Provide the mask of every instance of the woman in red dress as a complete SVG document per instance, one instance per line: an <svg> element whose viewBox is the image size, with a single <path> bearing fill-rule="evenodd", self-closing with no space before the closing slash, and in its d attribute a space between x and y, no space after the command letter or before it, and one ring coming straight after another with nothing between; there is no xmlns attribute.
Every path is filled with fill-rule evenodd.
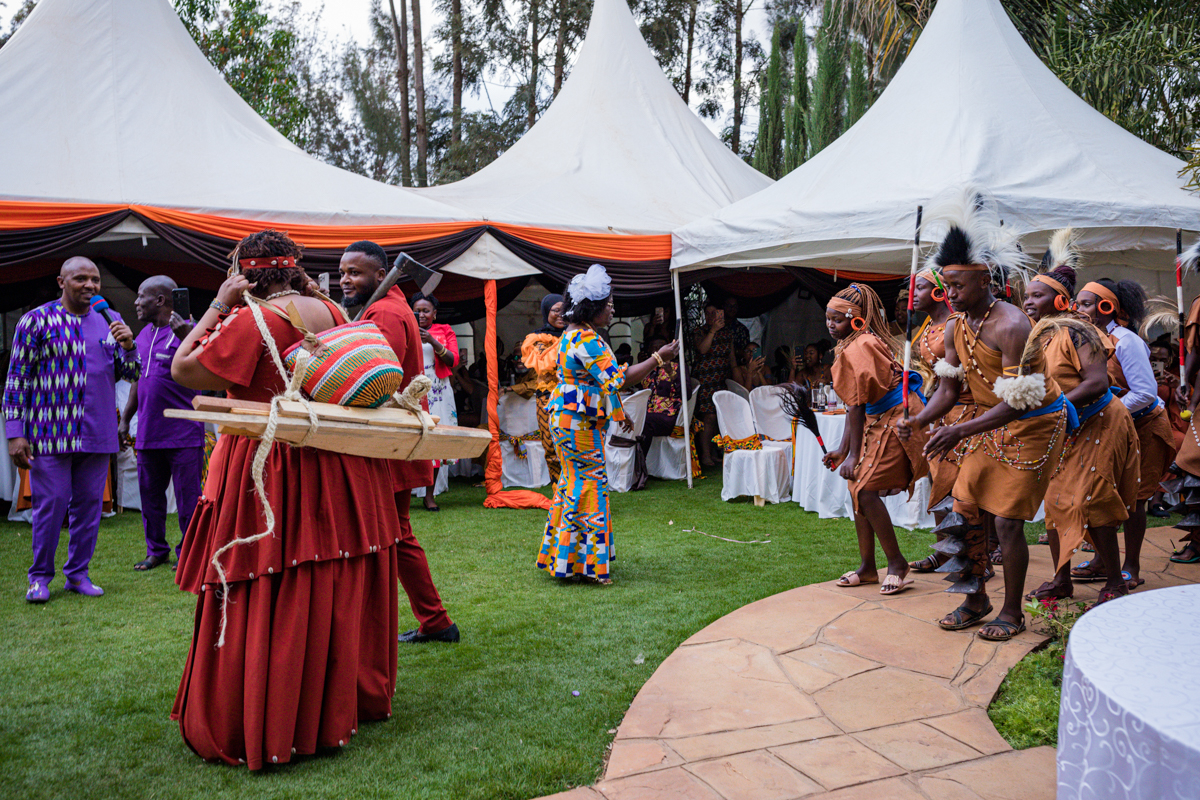
<svg viewBox="0 0 1200 800"><path fill-rule="evenodd" d="M181 548L176 583L198 596L192 643L172 713L188 746L205 759L246 765L252 770L348 742L361 721L389 718L395 686L398 615L396 543L401 537L387 462L274 442L266 458L263 483L276 522L273 535L252 543L236 544L219 557L229 586L223 610L221 578L212 562L215 552L231 541L264 532L266 524L251 472L258 441L224 434L213 451L204 490ZM300 295L304 273L296 264L300 248L283 234L265 230L244 239L236 250L242 272L229 278L174 358L171 376L189 388L226 391L231 399L267 402L286 388L249 308L241 304L244 290L282 309L293 304L309 331L320 332L344 320L336 304ZM302 338L296 328L273 312L262 315L281 353ZM224 643L218 646L225 612Z"/></svg>

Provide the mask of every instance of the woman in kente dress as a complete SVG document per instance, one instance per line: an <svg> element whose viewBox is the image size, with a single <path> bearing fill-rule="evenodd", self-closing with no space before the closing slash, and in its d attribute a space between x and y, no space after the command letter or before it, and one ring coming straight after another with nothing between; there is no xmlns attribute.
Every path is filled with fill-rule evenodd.
<svg viewBox="0 0 1200 800"><path fill-rule="evenodd" d="M558 294L547 294L540 303L544 326L526 336L521 345L521 356L523 364L533 373L533 395L536 403L538 424L552 485L557 482L560 472L560 464L555 451L547 406L553 389L557 383L558 351L559 340L566 325L562 317L563 297Z"/></svg>
<svg viewBox="0 0 1200 800"><path fill-rule="evenodd" d="M1130 413L1111 393L1106 365L1112 346L1086 318L1069 311L1075 284L1075 265L1078 260L1070 228L1055 233L1042 265L1051 269L1034 277L1025 290L1024 311L1037 323L1030 338L1043 343L1047 371L1077 410L1080 426L1069 436L1060 463L1055 469L1045 495L1046 530L1056 570L1053 578L1026 596L1031 599L1058 600L1072 597L1074 589L1070 571L1071 556L1087 538L1108 565L1107 581L1099 596L1100 603L1129 593L1119 567L1118 526L1127 519L1139 492L1140 459L1138 435Z"/></svg>
<svg viewBox="0 0 1200 800"><path fill-rule="evenodd" d="M552 435L561 467L536 566L561 579L581 579L602 584L611 584L610 562L614 556L603 443L608 423L619 423L627 434L632 432L617 393L624 386L637 386L653 369L678 355L678 341L665 345L640 364L618 367L613 352L596 331L607 327L613 316L610 279L602 266L592 264L587 273L573 277L565 290L563 316L568 325L560 340L557 383L548 404Z"/></svg>
<svg viewBox="0 0 1200 800"><path fill-rule="evenodd" d="M220 556L227 588L211 560L222 546L266 531L264 511L256 492L252 463L260 442L227 433L215 445L201 498L182 545L176 578L179 587L197 595L194 633L172 713L188 746L203 758L257 769L348 743L362 722L389 718L396 674L398 611L397 543L401 536L388 462L275 442L267 453L262 482L275 519L273 536L233 546ZM241 269L223 284L214 302L176 352L171 377L186 387L203 390L226 390L231 399L267 402L286 389L250 308L242 304L244 290L282 310L293 305L310 332L321 332L345 320L337 304L300 295L306 276L296 264L300 248L280 232L266 230L242 240L235 254ZM261 314L280 352L303 339L296 327L274 313Z"/></svg>
<svg viewBox="0 0 1200 800"><path fill-rule="evenodd" d="M907 490L910 494L916 481L928 473L928 463L920 453L926 440L925 431L918 431L903 443L894 430L894 422L903 415L901 392L902 369L897 357L895 340L890 336L877 294L867 285L853 284L830 300L826 315L827 331L837 343L832 371L833 388L848 408L843 440L837 450L826 455L823 463L846 479L853 502L861 563L858 569L843 574L836 585L846 587L879 582L875 559L876 538L886 555L888 571L880 589L880 594L896 594L914 583L895 536L893 524L882 497ZM921 379L915 372L910 374L910 413L919 413L924 407L919 391Z"/></svg>

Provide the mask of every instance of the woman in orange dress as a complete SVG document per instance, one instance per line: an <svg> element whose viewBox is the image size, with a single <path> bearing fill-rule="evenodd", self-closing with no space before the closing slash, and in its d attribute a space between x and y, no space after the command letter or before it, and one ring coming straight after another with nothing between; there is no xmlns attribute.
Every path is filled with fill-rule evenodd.
<svg viewBox="0 0 1200 800"><path fill-rule="evenodd" d="M1106 364L1111 346L1087 320L1068 311L1074 288L1076 256L1069 228L1055 234L1045 264L1054 268L1049 273L1036 276L1026 288L1024 310L1037 324L1030 338L1043 341L1047 371L1077 409L1080 425L1068 438L1064 452L1045 494L1046 529L1056 569L1054 577L1026 596L1032 600L1072 598L1074 589L1070 572L1070 558L1086 537L1109 566L1106 583L1099 596L1100 603L1129 593L1119 567L1118 526L1127 519L1138 495L1140 468L1138 436L1131 415L1110 391Z"/></svg>
<svg viewBox="0 0 1200 800"><path fill-rule="evenodd" d="M888 571L879 593L896 594L914 583L895 535L893 524L882 497L908 490L928 472L928 464L921 454L926 438L923 431L915 433L907 442L901 442L894 429L895 421L902 416L901 397L902 369L876 292L864 284L853 284L830 300L826 315L827 330L837 343L832 371L833 388L847 406L847 421L840 447L824 457L825 466L847 480L853 503L861 562L860 567L841 576L836 585L846 587L878 582L875 554L876 537L888 560ZM919 413L923 408L919 375L910 375L910 412Z"/></svg>
<svg viewBox="0 0 1200 800"><path fill-rule="evenodd" d="M398 615L397 561L394 546L401 537L388 462L275 442L267 452L262 482L275 520L274 535L250 543L236 544L219 557L227 590L212 558L222 546L266 531L265 513L256 493L252 463L260 442L236 435L223 435L215 447L201 498L182 545L176 579L180 587L197 595L194 634L172 713L188 746L203 758L257 769L348 742L363 721L389 718L395 686ZM296 265L300 248L280 232L264 231L245 238L235 252L242 271L229 278L174 357L171 377L190 389L226 390L230 399L266 402L286 388L249 308L241 304L245 290L281 309L293 305L308 329L317 333L345 320L336 304L301 295L305 273ZM281 353L303 338L297 329L274 313L261 314Z"/></svg>
<svg viewBox="0 0 1200 800"><path fill-rule="evenodd" d="M557 376L559 340L567 324L562 318L563 296L558 294L548 294L542 299L541 308L544 323L542 327L528 335L521 344L522 363L533 373L533 395L535 399L539 429L552 486L557 483L561 468L554 445L547 406L552 392L558 381Z"/></svg>
<svg viewBox="0 0 1200 800"><path fill-rule="evenodd" d="M1085 285L1077 294L1078 309L1109 337L1115 349L1108 362L1108 374L1113 388L1132 415L1139 435L1141 484L1135 506L1124 525L1125 547L1123 570L1131 590L1145 582L1140 576L1140 554L1147 525L1147 501L1156 493L1161 477L1175 457L1175 442L1165 408L1158 396L1157 384L1150 361L1149 346L1137 332L1143 318L1146 298L1145 291L1139 284L1129 280L1115 281L1103 278ZM1106 571L1102 556L1098 555L1072 569L1073 578L1086 583L1105 580Z"/></svg>

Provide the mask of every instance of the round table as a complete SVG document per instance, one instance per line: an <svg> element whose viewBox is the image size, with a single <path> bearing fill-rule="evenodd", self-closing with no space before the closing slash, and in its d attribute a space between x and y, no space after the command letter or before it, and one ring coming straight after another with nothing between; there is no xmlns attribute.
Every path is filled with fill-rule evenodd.
<svg viewBox="0 0 1200 800"><path fill-rule="evenodd" d="M1072 630L1066 654L1059 718L1057 762L1058 800L1074 799L1085 800L1179 800L1200 798L1200 715L1194 694L1200 683L1200 629L1196 615L1200 605L1200 586L1190 585L1140 593L1102 605L1083 616Z"/></svg>

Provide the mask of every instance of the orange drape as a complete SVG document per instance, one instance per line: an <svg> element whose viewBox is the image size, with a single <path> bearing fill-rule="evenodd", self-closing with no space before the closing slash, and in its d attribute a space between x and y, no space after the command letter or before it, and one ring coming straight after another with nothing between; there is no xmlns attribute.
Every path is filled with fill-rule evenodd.
<svg viewBox="0 0 1200 800"><path fill-rule="evenodd" d="M484 295L486 308L485 351L487 362L488 397L487 404L488 426L492 441L488 450L484 481L487 494L484 503L485 508L530 508L549 509L552 503L548 498L534 491L521 489L502 491L502 457L499 444L500 437L498 415L499 384L496 345L497 284L493 279L485 283Z"/></svg>

